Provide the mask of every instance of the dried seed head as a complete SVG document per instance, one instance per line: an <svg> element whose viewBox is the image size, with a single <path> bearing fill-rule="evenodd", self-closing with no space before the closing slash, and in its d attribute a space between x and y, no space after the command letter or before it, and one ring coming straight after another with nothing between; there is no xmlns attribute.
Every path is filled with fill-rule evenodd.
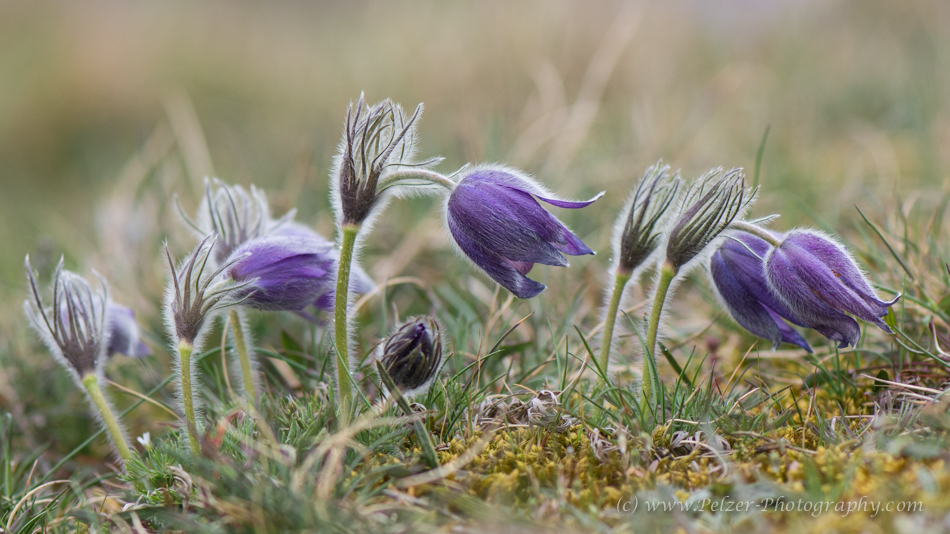
<svg viewBox="0 0 950 534"><path fill-rule="evenodd" d="M407 322L396 330L380 348L378 359L403 395L410 396L422 393L426 390L437 375L442 363L442 344L439 324L433 317L421 317Z"/></svg>
<svg viewBox="0 0 950 534"><path fill-rule="evenodd" d="M171 274L168 297L166 307L170 332L178 342L184 341L193 346L207 320L218 310L239 303L241 299L241 291L254 281L252 280L236 283L219 275L244 256L232 257L213 272L207 273L205 269L215 246L215 239L211 236L207 236L199 244L193 253L176 269L166 243L164 247Z"/></svg>
<svg viewBox="0 0 950 534"><path fill-rule="evenodd" d="M32 298L24 301L24 310L31 324L56 359L73 372L78 380L90 373L94 373L105 358L107 338L107 314L108 291L104 280L99 276L100 288L97 292L79 275L63 269L62 258L57 266L52 281L52 305L48 307L44 305L27 255L25 262Z"/></svg>
<svg viewBox="0 0 950 534"><path fill-rule="evenodd" d="M669 208L675 200L681 184L678 171L670 175L668 166L658 162L645 172L622 212L615 227L614 248L614 256L619 271L630 273L645 263L659 245L663 225L659 224Z"/></svg>
<svg viewBox="0 0 950 534"><path fill-rule="evenodd" d="M710 171L696 181L685 194L678 221L670 232L666 254L667 261L677 269L682 267L701 254L708 244L718 237L736 217L743 213L754 201L757 190L746 189L742 169L738 168L729 170L721 177L723 171L721 167Z"/></svg>
<svg viewBox="0 0 950 534"><path fill-rule="evenodd" d="M415 147L415 125L424 108L420 103L411 116L406 114L400 106L387 99L371 106L365 105L362 94L356 104L349 105L339 151L335 159L333 177L331 181L331 197L338 223L359 225L371 217L373 209L391 186L380 182L386 174L397 168L424 168L438 162L442 158L435 158L421 162L413 162Z"/></svg>

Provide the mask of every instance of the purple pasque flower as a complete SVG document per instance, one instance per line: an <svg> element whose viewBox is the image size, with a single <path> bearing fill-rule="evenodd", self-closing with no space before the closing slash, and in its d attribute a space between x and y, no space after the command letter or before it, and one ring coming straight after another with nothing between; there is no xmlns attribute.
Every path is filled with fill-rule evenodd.
<svg viewBox="0 0 950 534"><path fill-rule="evenodd" d="M246 283L240 295L242 305L253 307L268 311L300 311L312 304L334 283L336 262L333 255L333 244L323 239L280 235L266 235L246 242L234 250L232 258L237 259L227 268L226 275L235 281Z"/></svg>
<svg viewBox="0 0 950 534"><path fill-rule="evenodd" d="M110 301L107 305L106 318L109 335L109 343L107 349L107 355L122 354L129 357L140 358L150 355L151 351L142 339L140 330L135 318L135 314L132 309Z"/></svg>
<svg viewBox="0 0 950 534"><path fill-rule="evenodd" d="M788 321L799 326L805 326L805 322L772 293L767 283L764 268L764 258L772 247L764 239L748 233L736 231L730 234L710 258L709 271L712 282L723 303L736 321L744 328L755 335L772 342L774 351L782 342L793 344L812 352L806 340L785 322Z"/></svg>
<svg viewBox="0 0 950 534"><path fill-rule="evenodd" d="M335 297L337 266L340 253L334 244L305 225L293 222L289 222L273 230L271 235L297 239L311 244L314 249L325 250L327 244L331 249L323 254L324 259L329 258L332 262L333 268L326 274L326 281L316 289L316 297L311 300L309 304L325 311L332 311ZM375 284L368 274L358 265L354 263L351 267L350 280L350 292L356 294L364 294L375 288Z"/></svg>
<svg viewBox="0 0 950 534"><path fill-rule="evenodd" d="M574 255L595 254L582 241L540 204L538 200L558 207L576 209L586 207L602 196L603 192L587 201L569 201L558 199L530 178L519 171L503 167L478 167L467 172L450 195L446 203L445 214L448 228L461 251L494 280L520 298L531 298L540 293L546 286L525 276L536 263L558 266L569 266L563 254Z"/></svg>
<svg viewBox="0 0 950 534"><path fill-rule="evenodd" d="M857 322L845 312L877 326L887 333L893 333L882 319L900 295L890 301L880 300L846 249L831 236L812 230L799 229L788 232L782 241L765 256L765 274L770 287L776 296L809 327L839 344L839 348L856 345L860 337L860 328Z"/></svg>

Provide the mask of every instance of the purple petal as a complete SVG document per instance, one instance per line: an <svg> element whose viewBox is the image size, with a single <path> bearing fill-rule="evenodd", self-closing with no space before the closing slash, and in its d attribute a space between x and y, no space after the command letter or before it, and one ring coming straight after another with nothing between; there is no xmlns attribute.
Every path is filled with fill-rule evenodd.
<svg viewBox="0 0 950 534"><path fill-rule="evenodd" d="M469 238L467 234L459 230L458 225L450 210L448 216L448 223L449 229L460 248L476 265L482 269L494 280L520 298L527 299L535 296L545 289L544 285L528 278L520 271L525 267L525 263L513 263L495 253L488 250Z"/></svg>
<svg viewBox="0 0 950 534"><path fill-rule="evenodd" d="M835 309L850 313L861 319L872 323L886 332L891 333L890 328L880 319L888 313L887 307L895 302L887 303L878 299L853 261L836 243L817 235L801 231L789 233L779 248L801 279L812 291L816 296Z"/></svg>
<svg viewBox="0 0 950 534"><path fill-rule="evenodd" d="M764 271L764 259L772 247L764 240L754 235L742 232L736 232L731 236L739 240L727 239L718 252L721 256L725 266L736 278L741 284L745 290L752 293L758 301L787 320L798 326L806 326L802 320L781 301L774 296L767 283Z"/></svg>
<svg viewBox="0 0 950 534"><path fill-rule="evenodd" d="M476 175L480 181L493 183L513 188L531 195L547 203L558 207L570 209L579 209L588 206L604 195L605 191L599 193L587 201L569 201L554 197L530 180L515 173L497 169L483 169L474 172L468 176Z"/></svg>
<svg viewBox="0 0 950 534"><path fill-rule="evenodd" d="M728 240L721 249L716 251L710 261L710 274L719 293L734 319L744 328L755 335L772 342L774 350L782 341L794 344L810 352L809 344L784 321L782 316L771 309L762 300L774 301L763 281L755 280L764 278L762 271L762 262L739 244L732 242L739 250L729 249L730 244ZM736 264L744 268L747 258L758 265L758 273L753 268L751 281L748 273L736 268ZM738 256L732 263L725 259L733 255Z"/></svg>
<svg viewBox="0 0 950 534"><path fill-rule="evenodd" d="M447 209L457 224L458 232L464 233L472 240L503 257L514 261L536 263L559 266L568 266L567 259L549 242L562 240L564 229L561 223L537 203L535 199L526 193L503 186L490 183L474 183L467 177L457 187L450 197Z"/></svg>
<svg viewBox="0 0 950 534"><path fill-rule="evenodd" d="M780 247L772 250L766 259L766 278L773 292L780 297L790 310L794 311L808 327L812 328L831 340L839 342L840 349L850 345L855 346L860 337L860 328L857 322L843 313L833 308L818 296L803 279L798 270Z"/></svg>
<svg viewBox="0 0 950 534"><path fill-rule="evenodd" d="M250 253L228 269L228 275L236 281L255 280L248 290L244 304L265 310L274 311L286 310L293 311L301 310L315 301L319 295L333 285L335 274L335 260L332 243L315 239L275 235L271 235L250 240L235 251L235 256Z"/></svg>

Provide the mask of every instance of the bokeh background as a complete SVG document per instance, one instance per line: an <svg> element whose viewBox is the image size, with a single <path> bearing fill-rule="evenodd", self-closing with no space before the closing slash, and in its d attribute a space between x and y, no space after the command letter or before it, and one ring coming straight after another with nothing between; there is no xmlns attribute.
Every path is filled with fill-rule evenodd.
<svg viewBox="0 0 950 534"><path fill-rule="evenodd" d="M609 194L588 210L558 212L599 255L573 259L571 269L538 268L531 274L548 283L550 298L584 298L587 311L596 310L609 261L610 229L628 191L646 167L661 157L692 178L714 166L746 167L751 182L756 153L768 127L760 178L762 192L753 214L781 213L779 229L804 224L853 233L861 224L854 203L880 224L902 216L926 217L941 205L950 172L950 4L945 1L676 0L651 2L487 1L474 2L182 2L1 2L0 11L0 330L6 355L15 359L21 346L39 347L25 332L19 304L25 296L24 254L45 277L62 254L68 266L86 273L93 267L110 279L116 299L137 309L155 347L161 340L158 306L164 275L160 246L165 237L179 254L194 244L180 226L173 195L189 213L197 205L204 175L266 188L277 214L297 206L300 219L331 235L327 180L347 103L364 91L370 102L389 97L408 106L427 105L419 128L421 156L445 155L440 171L449 172L468 162L505 162L534 174L561 194L578 199L606 189ZM457 280L468 272L444 236L436 198L394 203L369 239L362 262L377 279L410 274L430 281ZM15 405L16 372L9 368L0 381L0 397ZM494 290L484 278L474 277L470 289Z"/></svg>

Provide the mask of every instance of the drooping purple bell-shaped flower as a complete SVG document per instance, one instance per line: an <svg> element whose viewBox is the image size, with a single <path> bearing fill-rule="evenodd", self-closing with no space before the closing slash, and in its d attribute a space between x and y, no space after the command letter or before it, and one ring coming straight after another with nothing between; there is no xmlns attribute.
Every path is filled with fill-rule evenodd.
<svg viewBox="0 0 950 534"><path fill-rule="evenodd" d="M831 237L813 230L795 230L787 233L781 243L767 255L765 265L766 278L774 294L809 327L839 344L839 348L856 345L860 337L860 328L857 322L846 313L873 324L888 333L893 333L882 319L901 295L890 301L883 301L878 298L865 277L845 248Z"/></svg>
<svg viewBox="0 0 950 534"><path fill-rule="evenodd" d="M339 250L328 240L307 226L294 222L288 222L273 230L270 235L289 237L304 240L316 240L331 245L331 251L327 254L331 257L334 266L329 274L330 278L328 283L324 285L322 290L311 303L316 307L325 311L332 311L335 297L335 283L339 258ZM365 294L374 288L375 284L370 276L355 262L351 267L350 280L350 292L354 294Z"/></svg>
<svg viewBox="0 0 950 534"><path fill-rule="evenodd" d="M774 350L782 342L791 343L811 352L811 348L803 337L787 324L786 320L798 326L805 326L804 322L781 301L777 299L768 286L764 270L764 259L772 247L766 241L759 237L743 232L733 232L710 258L709 271L712 282L722 301L738 324L753 334L772 342Z"/></svg>
<svg viewBox="0 0 950 534"><path fill-rule="evenodd" d="M248 283L240 296L242 305L269 311L300 311L312 304L334 284L336 264L332 243L322 239L300 236L268 235L250 240L236 249L231 257L238 258L226 271L227 275L235 281Z"/></svg>
<svg viewBox="0 0 950 534"><path fill-rule="evenodd" d="M564 254L573 255L595 254L582 241L543 207L538 200L558 207L576 209L588 206L604 193L586 201L567 201L558 199L524 174L508 168L482 167L470 171L462 178L448 199L445 211L448 228L462 252L498 283L520 298L531 298L541 292L546 286L525 276L536 263L558 266L568 266Z"/></svg>

